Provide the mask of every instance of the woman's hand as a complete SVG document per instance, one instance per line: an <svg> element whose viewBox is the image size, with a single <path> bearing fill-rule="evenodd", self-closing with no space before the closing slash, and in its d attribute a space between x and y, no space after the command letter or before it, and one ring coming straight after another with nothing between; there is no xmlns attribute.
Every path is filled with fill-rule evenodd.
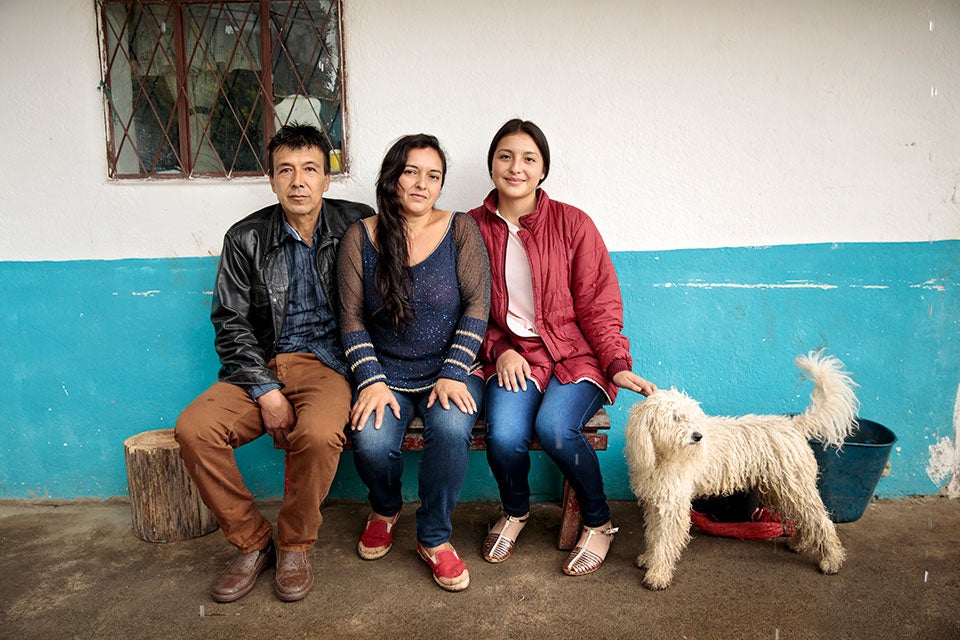
<svg viewBox="0 0 960 640"><path fill-rule="evenodd" d="M470 393L469 394L466 383L446 378L439 378L435 383L427 402L427 408L431 408L437 400L444 410L449 410L452 401L463 413L473 415L477 410L476 401Z"/></svg>
<svg viewBox="0 0 960 640"><path fill-rule="evenodd" d="M626 389L648 396L657 391L657 386L653 383L639 376L631 371L621 371L615 374L612 381L616 386Z"/></svg>
<svg viewBox="0 0 960 640"><path fill-rule="evenodd" d="M528 361L516 351L511 349L506 351L498 357L496 364L497 378L499 386L515 392L520 390L526 391L526 380L531 377L531 371Z"/></svg>
<svg viewBox="0 0 960 640"><path fill-rule="evenodd" d="M375 413L375 419L374 428L379 430L381 428L386 407L390 407L395 417L400 420L400 406L393 393L384 382L377 382L361 390L356 401L350 411L350 425L352 430L362 430L371 414Z"/></svg>

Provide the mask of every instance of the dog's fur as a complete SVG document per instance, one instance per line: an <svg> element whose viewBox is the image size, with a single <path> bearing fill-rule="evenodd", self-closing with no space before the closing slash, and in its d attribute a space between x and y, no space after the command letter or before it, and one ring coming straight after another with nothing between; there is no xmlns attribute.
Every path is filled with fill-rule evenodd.
<svg viewBox="0 0 960 640"><path fill-rule="evenodd" d="M714 417L705 415L696 401L676 389L658 391L632 407L626 430L626 455L632 489L644 513L646 549L636 558L637 566L647 568L644 585L652 589L664 589L671 583L676 563L690 539L691 499L708 495L727 495L738 490L757 489L763 504L792 523L796 533L788 544L794 551L814 551L820 554L819 570L828 575L840 571L846 555L816 487L817 464L807 439L814 439L838 448L856 427L857 400L852 387L856 386L837 358L812 351L794 362L814 383L810 406L800 415L748 415L740 417Z"/></svg>

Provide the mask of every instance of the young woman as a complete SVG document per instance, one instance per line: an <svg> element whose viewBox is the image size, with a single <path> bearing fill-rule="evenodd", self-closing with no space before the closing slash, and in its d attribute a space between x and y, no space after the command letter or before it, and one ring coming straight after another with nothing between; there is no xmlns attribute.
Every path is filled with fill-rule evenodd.
<svg viewBox="0 0 960 640"><path fill-rule="evenodd" d="M378 214L356 223L344 236L338 263L344 347L357 390L350 414L355 462L359 475L367 487L372 510L358 544L359 556L372 560L386 555L393 543L393 529L401 513L402 442L406 429L415 415L423 420L425 446L418 476L420 505L416 513L418 554L431 568L435 581L444 589L457 592L469 586L469 571L449 541L452 530L451 518L465 475L471 433L482 398L483 381L477 374L477 354L485 331L489 310L489 263L475 223L468 215L434 208L446 173L446 158L435 136L421 134L403 137L393 144L383 160L376 188Z"/></svg>
<svg viewBox="0 0 960 640"><path fill-rule="evenodd" d="M491 317L481 352L486 384L487 457L500 490L503 512L482 545L484 560L501 563L512 554L518 536L529 516L529 446L535 434L577 494L584 525L581 537L562 568L568 575L584 575L600 568L617 528L612 526L597 455L582 433L583 426L602 404L614 402L619 387L649 396L657 386L633 373L628 339L623 335L622 303L617 279L610 256L592 220L579 209L550 199L539 187L550 171L550 151L543 132L534 123L514 118L501 127L489 147L487 162L494 188L481 206L469 212L478 224L491 261Z"/></svg>

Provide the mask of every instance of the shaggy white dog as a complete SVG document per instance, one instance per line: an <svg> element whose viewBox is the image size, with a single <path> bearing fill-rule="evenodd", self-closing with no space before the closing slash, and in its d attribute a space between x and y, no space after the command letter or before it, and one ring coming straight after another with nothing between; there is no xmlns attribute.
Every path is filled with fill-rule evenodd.
<svg viewBox="0 0 960 640"><path fill-rule="evenodd" d="M676 563L690 539L691 499L709 495L728 495L737 490L756 488L764 505L791 522L796 530L788 546L796 551L814 551L820 554L819 570L828 575L840 571L846 555L816 487L818 467L807 439L814 439L838 448L856 427L855 417L858 406L853 382L838 359L818 351L796 358L795 363L814 383L810 406L800 415L748 415L740 417L713 417L705 415L696 401L676 389L658 391L632 407L627 426L625 450L632 488L644 513L646 549L636 558L637 566L647 568L644 585L652 589L664 589L670 584Z"/></svg>

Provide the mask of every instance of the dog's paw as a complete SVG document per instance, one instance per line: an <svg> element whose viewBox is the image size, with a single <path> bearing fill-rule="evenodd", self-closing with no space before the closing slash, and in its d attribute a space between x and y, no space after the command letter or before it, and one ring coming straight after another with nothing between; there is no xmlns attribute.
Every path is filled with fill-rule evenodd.
<svg viewBox="0 0 960 640"><path fill-rule="evenodd" d="M639 568L643 569L647 567L647 562L646 555L643 553L637 555L634 561L634 565Z"/></svg>
<svg viewBox="0 0 960 640"><path fill-rule="evenodd" d="M825 558L819 563L819 567L822 573L829 575L837 574L843 566L843 560L833 560Z"/></svg>
<svg viewBox="0 0 960 640"><path fill-rule="evenodd" d="M643 585L650 590L662 590L667 588L670 583L670 577L667 577L648 571L643 581Z"/></svg>

